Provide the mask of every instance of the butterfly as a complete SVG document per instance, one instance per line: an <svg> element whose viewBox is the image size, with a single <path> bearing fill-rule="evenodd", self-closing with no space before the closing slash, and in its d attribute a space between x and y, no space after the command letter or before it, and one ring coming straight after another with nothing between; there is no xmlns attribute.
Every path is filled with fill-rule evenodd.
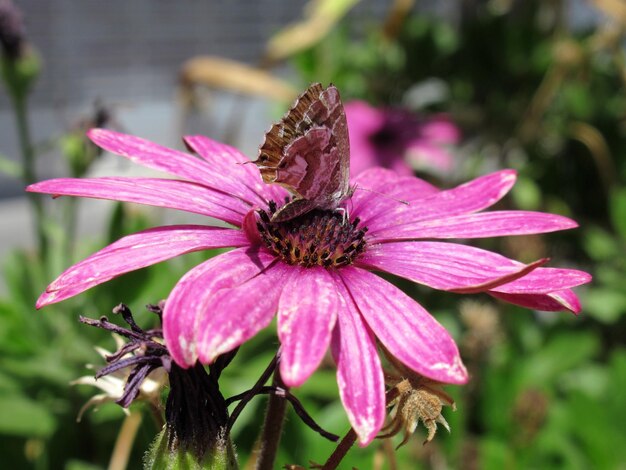
<svg viewBox="0 0 626 470"><path fill-rule="evenodd" d="M332 84L325 88L320 83L314 83L298 97L291 109L266 133L264 141L259 150L259 155L255 163L259 169L264 182L282 185L294 195L293 199L272 215L272 222L280 222L290 220L314 209L335 210L345 198L351 196L354 190L349 183L349 166L350 154L347 121L338 90Z"/></svg>

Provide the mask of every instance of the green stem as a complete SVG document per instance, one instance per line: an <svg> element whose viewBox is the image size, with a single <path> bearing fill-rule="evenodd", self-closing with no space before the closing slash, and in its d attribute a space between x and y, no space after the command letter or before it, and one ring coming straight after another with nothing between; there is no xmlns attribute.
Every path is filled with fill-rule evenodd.
<svg viewBox="0 0 626 470"><path fill-rule="evenodd" d="M26 94L23 95L13 96L13 102L18 132L20 148L22 156L22 173L24 184L29 185L36 182L35 162L36 158L32 142L28 120L28 114L26 100ZM45 215L42 199L33 193L28 193L29 200L34 212L34 226L40 255L45 261L47 258L48 244L44 229L44 219Z"/></svg>
<svg viewBox="0 0 626 470"><path fill-rule="evenodd" d="M77 221L78 199L71 197L65 199L65 227L63 241L63 252L66 258L65 260L67 265L73 264L77 225Z"/></svg>
<svg viewBox="0 0 626 470"><path fill-rule="evenodd" d="M280 441L285 417L287 404L286 400L282 397L272 394L269 398L264 421L263 428L260 438L261 444L256 466L256 470L271 470L275 468L274 464ZM273 381L273 385L287 390L280 376L279 368L274 371Z"/></svg>

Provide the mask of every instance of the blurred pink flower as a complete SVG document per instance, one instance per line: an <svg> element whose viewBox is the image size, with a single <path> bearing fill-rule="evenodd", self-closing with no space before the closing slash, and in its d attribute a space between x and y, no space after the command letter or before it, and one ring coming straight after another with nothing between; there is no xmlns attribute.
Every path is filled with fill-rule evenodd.
<svg viewBox="0 0 626 470"><path fill-rule="evenodd" d="M441 173L449 171L454 167L454 158L449 149L460 141L460 132L456 125L445 115L439 115L422 120L409 111L396 108L382 109L373 107L362 101L352 101L344 105L348 123L351 151L351 175L357 175L365 169L378 166L392 169L402 175L412 175L415 169L435 171Z"/></svg>
<svg viewBox="0 0 626 470"><path fill-rule="evenodd" d="M573 269L537 268L547 260L526 265L482 249L432 239L475 238L548 232L576 227L576 222L558 215L519 211L478 212L500 201L516 181L515 171L506 170L493 173L444 192L413 176L401 176L390 170L375 167L352 179L356 185L379 192L358 191L344 204L350 212L347 218L339 211L313 211L286 222L271 223L270 216L288 195L282 187L263 184L257 167L235 149L200 136L186 137L186 143L200 158L138 138L96 128L88 134L98 146L145 166L170 173L181 179L129 178L54 179L29 186L28 190L58 196L78 196L140 203L206 215L232 224L231 228L191 225L162 226L127 236L69 268L50 284L37 303L37 307L55 303L123 274L188 252L235 246L235 250L214 257L190 270L176 285L166 301L163 315L165 340L173 359L183 367L214 361L216 357L239 346L269 324L276 313L281 350L280 372L286 385L299 386L316 370L329 346L335 359L340 395L349 418L363 446L374 439L385 419L385 385L377 348L377 340L405 366L435 381L462 385L468 378L456 345L450 335L421 305L390 283L369 271L378 269L437 289L459 293L485 292L510 302L535 309L580 311L579 301L570 288L590 281L590 275Z"/></svg>

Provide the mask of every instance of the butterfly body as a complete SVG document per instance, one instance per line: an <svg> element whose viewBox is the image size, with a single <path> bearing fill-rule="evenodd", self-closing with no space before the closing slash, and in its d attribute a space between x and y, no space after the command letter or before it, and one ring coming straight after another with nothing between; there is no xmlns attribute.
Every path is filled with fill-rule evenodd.
<svg viewBox="0 0 626 470"><path fill-rule="evenodd" d="M260 170L264 182L279 184L287 189L296 197L273 215L272 221L277 222L289 220L314 209L336 209L344 199L352 194L352 189L349 184L349 145L347 123L344 110L337 89L332 85L325 89L318 83L310 86L296 101L280 122L276 123L266 134L265 139L259 150L259 156L255 163Z"/></svg>

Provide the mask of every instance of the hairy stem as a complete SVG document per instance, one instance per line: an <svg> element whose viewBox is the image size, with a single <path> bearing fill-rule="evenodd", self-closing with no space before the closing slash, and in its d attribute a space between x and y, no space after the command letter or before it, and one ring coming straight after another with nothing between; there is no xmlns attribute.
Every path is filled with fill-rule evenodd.
<svg viewBox="0 0 626 470"><path fill-rule="evenodd" d="M279 446L286 410L287 403L285 399L273 394L269 396L262 432L260 439L260 450L257 461L256 470L271 470L275 468L274 464ZM274 372L273 381L273 386L280 387L288 391L281 378L278 367Z"/></svg>
<svg viewBox="0 0 626 470"><path fill-rule="evenodd" d="M321 468L323 470L333 470L337 468L342 460L353 445L356 441L357 437L356 432L351 428L348 432L343 438L338 445L335 450L330 456L326 462Z"/></svg>

